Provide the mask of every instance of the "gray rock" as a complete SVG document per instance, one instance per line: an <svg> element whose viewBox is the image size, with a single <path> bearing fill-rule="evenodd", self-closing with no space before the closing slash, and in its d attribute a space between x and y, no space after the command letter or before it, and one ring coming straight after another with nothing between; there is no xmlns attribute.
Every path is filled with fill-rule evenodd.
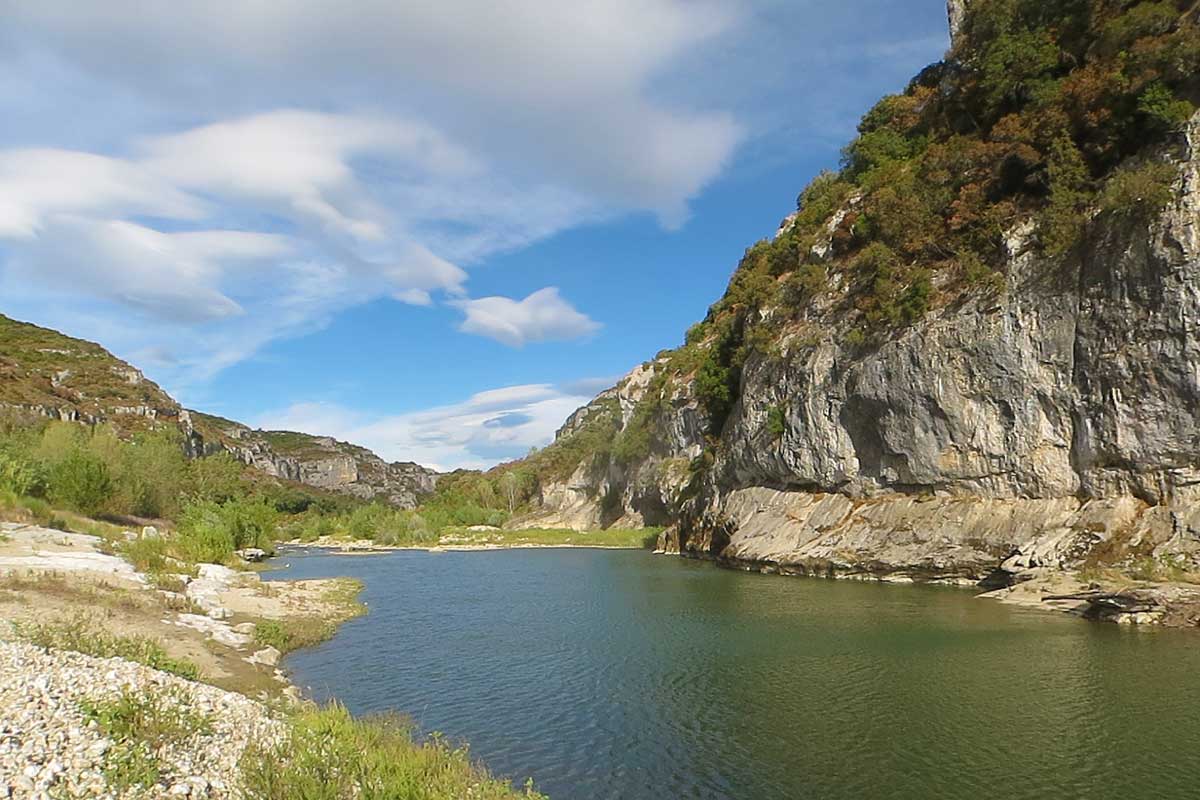
<svg viewBox="0 0 1200 800"><path fill-rule="evenodd" d="M849 325L835 296L817 298L804 321L779 327L778 354L752 356L744 367L742 388L703 480L687 489L690 461L704 449L708 425L692 384L669 382L666 402L652 415L650 455L630 465L586 459L569 478L543 486L539 512L517 525L669 525L659 548L751 566L825 574L976 580L998 570L1013 574L1032 568L1072 569L1102 545L1200 568L1200 263L1200 117L1195 116L1168 155L1181 165L1173 203L1153 222L1098 214L1077 254L1048 260L1033 245L1034 228L1024 224L1009 232L1004 292L976 291L871 348L847 344ZM645 364L570 418L559 435L568 436L599 414L612 413L622 428L663 362ZM767 423L777 408L783 415L783 435L773 435Z"/></svg>

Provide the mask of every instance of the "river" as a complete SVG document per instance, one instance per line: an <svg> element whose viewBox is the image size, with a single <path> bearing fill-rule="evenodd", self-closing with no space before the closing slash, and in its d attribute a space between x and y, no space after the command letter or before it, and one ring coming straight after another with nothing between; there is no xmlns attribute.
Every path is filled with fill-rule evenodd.
<svg viewBox="0 0 1200 800"><path fill-rule="evenodd" d="M760 576L642 551L548 550L348 555L286 552L270 579L352 576L364 580L369 614L344 625L331 641L287 657L288 671L318 700L337 698L356 714L400 710L422 729L465 741L492 772L522 782L528 777L554 800L665 800L674 798L760 800L899 798L1192 798L1200 796L1200 639L1195 632L1119 627L999 604L960 589Z"/></svg>

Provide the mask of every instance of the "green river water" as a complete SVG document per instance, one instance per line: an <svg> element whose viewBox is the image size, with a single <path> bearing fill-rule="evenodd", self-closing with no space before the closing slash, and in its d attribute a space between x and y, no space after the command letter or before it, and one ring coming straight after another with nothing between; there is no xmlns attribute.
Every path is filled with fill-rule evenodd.
<svg viewBox="0 0 1200 800"><path fill-rule="evenodd" d="M899 798L1200 798L1200 633L1127 628L1001 605L965 590L761 576L718 569L712 565L630 551L521 550L494 552L344 556L288 553L273 578L348 575L364 579L370 614L345 625L331 641L286 660L295 680L321 699L336 697L357 714L396 709L411 716L421 729L464 740L492 771L520 782L529 777L554 800L605 798L636 800L744 798L757 800Z"/></svg>

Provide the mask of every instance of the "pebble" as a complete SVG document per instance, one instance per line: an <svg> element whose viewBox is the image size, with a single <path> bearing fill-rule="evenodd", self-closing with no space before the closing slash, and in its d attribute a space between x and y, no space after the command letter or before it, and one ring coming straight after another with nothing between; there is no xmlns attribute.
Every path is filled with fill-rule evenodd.
<svg viewBox="0 0 1200 800"><path fill-rule="evenodd" d="M81 701L101 702L118 697L124 692L155 693L210 718L211 731L166 748L157 754L162 766L161 782L140 792L119 796L131 800L160 800L183 797L234 800L238 795L238 763L243 751L251 742L271 746L284 738L287 728L265 706L242 695L187 680L120 659L101 659L65 651L49 651L23 643L0 640L0 800L37 800L63 797L117 800L118 794L107 785L104 775L105 761L113 745L94 721L87 719L80 707Z"/></svg>

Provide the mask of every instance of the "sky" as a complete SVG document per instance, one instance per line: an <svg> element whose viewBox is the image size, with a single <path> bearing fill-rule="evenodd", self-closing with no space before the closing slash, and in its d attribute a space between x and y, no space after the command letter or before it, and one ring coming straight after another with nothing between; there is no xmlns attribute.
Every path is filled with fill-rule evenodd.
<svg viewBox="0 0 1200 800"><path fill-rule="evenodd" d="M265 428L302 430L364 444L390 460L412 460L440 469L483 468L547 444L569 413L638 364L681 342L684 331L720 296L745 247L773 233L813 174L835 166L861 115L883 94L897 91L949 46L943 0L741 0L248 0L244 2L108 0L0 0L0 313L98 342L137 366L186 406Z"/></svg>

